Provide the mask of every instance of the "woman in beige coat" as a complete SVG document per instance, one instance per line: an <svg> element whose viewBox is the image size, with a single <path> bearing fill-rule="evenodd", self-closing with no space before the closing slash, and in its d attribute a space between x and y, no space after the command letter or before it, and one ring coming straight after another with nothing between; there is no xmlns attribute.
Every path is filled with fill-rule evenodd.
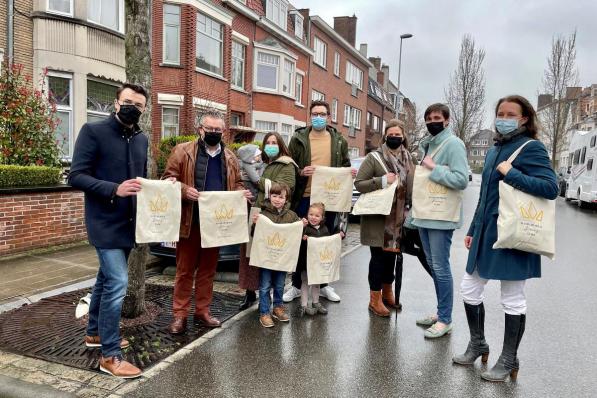
<svg viewBox="0 0 597 398"><path fill-rule="evenodd" d="M355 182L356 189L363 194L387 187L397 180L399 181L394 198L391 212L388 216L382 215L363 215L361 219L361 244L370 246L371 254L368 277L370 288L370 298L369 309L376 315L386 317L391 314L386 305L401 310L401 304L397 301L401 287L402 271L402 254L400 248L400 243L403 232L403 226L411 200L414 169L402 121L392 119L386 126L381 147L367 155L358 172ZM396 296L392 290L392 285L396 267Z"/></svg>

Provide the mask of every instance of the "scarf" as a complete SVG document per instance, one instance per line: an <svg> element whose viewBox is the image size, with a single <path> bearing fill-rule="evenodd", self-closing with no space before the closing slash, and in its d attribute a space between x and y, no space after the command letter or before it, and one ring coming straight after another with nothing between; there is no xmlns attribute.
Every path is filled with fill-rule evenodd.
<svg viewBox="0 0 597 398"><path fill-rule="evenodd" d="M411 156L407 149L403 146L399 147L395 154L384 144L380 148L384 160L389 170L395 174L399 182L390 214L385 218L384 239L383 249L389 251L400 252L400 243L402 236L402 229L404 221L404 210L406 204L409 174L413 172L413 165Z"/></svg>
<svg viewBox="0 0 597 398"><path fill-rule="evenodd" d="M496 132L496 133L493 138L494 142L495 142L499 145L503 145L503 144L513 140L515 138L522 135L526 135L527 134L527 130L525 126L521 126L515 131L510 134L506 135L502 135L502 134Z"/></svg>

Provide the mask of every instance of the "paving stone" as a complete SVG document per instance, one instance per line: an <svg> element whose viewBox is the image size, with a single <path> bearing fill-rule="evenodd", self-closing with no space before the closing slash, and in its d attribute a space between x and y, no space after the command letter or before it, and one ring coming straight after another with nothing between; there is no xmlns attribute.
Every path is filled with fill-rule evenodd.
<svg viewBox="0 0 597 398"><path fill-rule="evenodd" d="M114 377L103 375L101 374L97 375L97 374L91 378L88 383L89 386L98 387L111 391L114 390L124 383L125 383L125 380Z"/></svg>
<svg viewBox="0 0 597 398"><path fill-rule="evenodd" d="M23 357L23 359L21 359L13 363L14 366L25 369L30 370L35 370L42 369L46 364L47 366L47 362L37 359L31 358L27 358Z"/></svg>
<svg viewBox="0 0 597 398"><path fill-rule="evenodd" d="M17 379L22 379L27 376L30 372L29 370L24 369L16 367L12 365L9 365L2 368L0 368L0 374Z"/></svg>
<svg viewBox="0 0 597 398"><path fill-rule="evenodd" d="M47 373L57 376L61 378L70 380L82 383L84 383L95 377L98 374L95 372L82 370L58 364L53 363L45 362L45 364L39 368Z"/></svg>
<svg viewBox="0 0 597 398"><path fill-rule="evenodd" d="M56 389L67 392L73 393L75 392L82 387L82 384L68 380L58 378L56 382L54 382L51 386Z"/></svg>
<svg viewBox="0 0 597 398"><path fill-rule="evenodd" d="M13 354L1 351L0 352L0 366L5 365L11 364L23 358L24 357Z"/></svg>
<svg viewBox="0 0 597 398"><path fill-rule="evenodd" d="M78 397L87 398L104 398L111 394L111 391L95 387L86 387L76 392L76 396Z"/></svg>
<svg viewBox="0 0 597 398"><path fill-rule="evenodd" d="M24 377L20 377L21 380L26 381L32 383L44 385L48 385L52 386L58 382L58 377L54 376L41 371L31 371L27 373Z"/></svg>

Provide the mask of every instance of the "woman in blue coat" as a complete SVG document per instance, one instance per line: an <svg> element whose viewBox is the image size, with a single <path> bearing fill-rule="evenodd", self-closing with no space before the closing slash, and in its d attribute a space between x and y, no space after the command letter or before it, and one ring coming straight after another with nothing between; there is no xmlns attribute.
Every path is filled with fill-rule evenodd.
<svg viewBox="0 0 597 398"><path fill-rule="evenodd" d="M497 104L495 125L497 132L495 145L487 152L482 177L480 195L476 211L465 240L465 245L469 251L467 266L460 288L463 299L471 336L465 353L454 357L454 363L471 366L480 355L483 362L487 362L489 347L484 338L484 320L483 291L488 280L501 280L501 301L505 314L504 344L501 355L492 369L482 373L481 378L491 381L504 381L510 376L512 381L516 379L519 367L517 350L524 332L527 308L524 288L526 279L541 277L541 260L539 255L512 249L492 249L497 239L497 225L499 198L498 182L503 181L517 189L537 197L553 200L558 196L558 187L548 154L543 144L538 139L538 125L535 111L530 103L523 97L515 95L500 99ZM515 150L531 139L511 164L507 160Z"/></svg>

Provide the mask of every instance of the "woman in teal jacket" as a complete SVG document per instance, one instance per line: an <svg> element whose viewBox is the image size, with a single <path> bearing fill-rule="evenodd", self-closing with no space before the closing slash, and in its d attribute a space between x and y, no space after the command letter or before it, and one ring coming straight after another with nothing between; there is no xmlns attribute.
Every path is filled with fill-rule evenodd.
<svg viewBox="0 0 597 398"><path fill-rule="evenodd" d="M463 222L463 212L461 204L459 221L455 222L413 218L411 224L418 228L426 258L433 271L433 279L438 303L436 314L417 320L417 324L428 327L424 334L426 338L437 338L452 332L453 281L449 259L453 233L455 229L460 228ZM432 171L429 177L431 181L454 190L464 190L468 184L468 166L465 146L461 140L454 135L449 126L449 108L443 104L435 104L428 107L424 115L426 123L430 136L423 140L419 146L424 155L422 165ZM433 158L428 154L434 154Z"/></svg>
<svg viewBox="0 0 597 398"><path fill-rule="evenodd" d="M538 133L535 109L524 97L510 96L499 100L496 109L496 144L487 152L482 177L480 195L476 211L465 240L465 245L469 250L466 272L461 283L461 290L471 336L466 352L453 358L454 363L470 366L481 355L483 363L487 361L489 349L484 337L484 318L483 295L484 288L489 279L501 280L502 302L505 314L504 346L500 357L492 369L482 374L483 379L494 381L505 381L509 374L514 381L518 372L517 350L525 328L526 306L524 287L526 279L541 277L541 260L539 255L512 249L492 249L497 239L497 226L499 199L499 181L531 195L552 200L558 196L557 180L544 144L537 140ZM526 141L530 141L511 164L506 161Z"/></svg>

